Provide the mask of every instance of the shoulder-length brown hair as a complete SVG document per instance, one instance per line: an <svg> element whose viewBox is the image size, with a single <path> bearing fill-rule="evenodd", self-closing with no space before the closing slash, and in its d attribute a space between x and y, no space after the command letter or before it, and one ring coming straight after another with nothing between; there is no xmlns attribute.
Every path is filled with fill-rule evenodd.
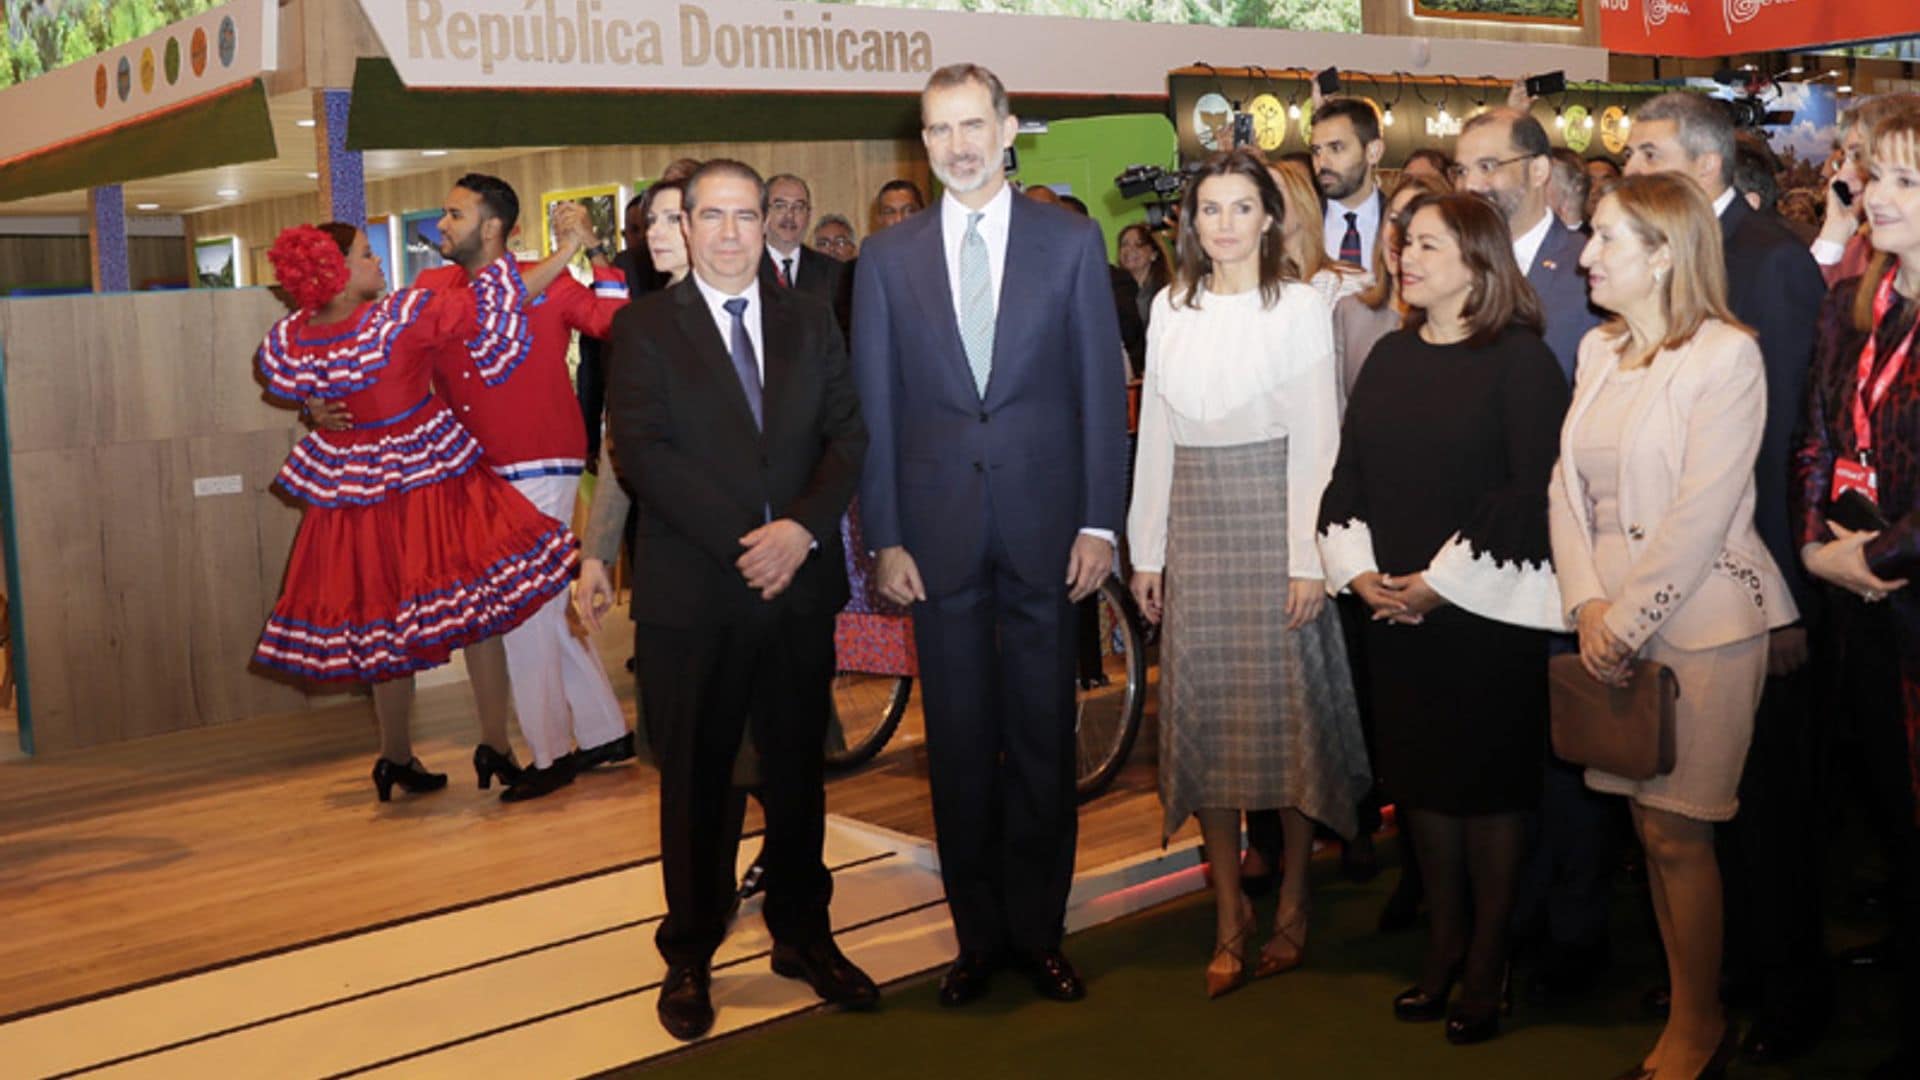
<svg viewBox="0 0 1920 1080"><path fill-rule="evenodd" d="M1676 348L1689 342L1704 322L1717 320L1751 333L1732 313L1727 304L1727 279L1720 221L1704 191L1691 179L1671 172L1623 177L1610 188L1600 202L1613 201L1623 214L1628 225L1650 252L1666 245L1673 265L1664 282L1658 283L1668 327L1667 337L1655 349ZM1624 318L1617 316L1602 327L1609 336L1620 337L1630 333Z"/></svg>
<svg viewBox="0 0 1920 1080"><path fill-rule="evenodd" d="M1177 267L1171 302L1176 307L1199 308L1199 289L1211 278L1212 260L1205 253L1197 232L1199 190L1207 179L1226 176L1242 176L1254 185L1263 208L1270 218L1270 224L1259 240L1259 289L1264 307L1276 303L1284 284L1301 280L1300 268L1288 257L1283 245L1283 224L1286 212L1282 197L1258 152L1245 147L1215 154L1200 166L1189 178L1182 201L1177 243Z"/></svg>
<svg viewBox="0 0 1920 1080"><path fill-rule="evenodd" d="M1124 227L1118 235L1117 242L1123 242L1130 233L1137 233L1141 242L1145 244L1151 255L1148 282L1151 288L1158 289L1170 283L1173 277L1172 266L1164 245L1149 227L1143 223L1135 222Z"/></svg>
<svg viewBox="0 0 1920 1080"><path fill-rule="evenodd" d="M1373 310L1380 310L1393 298L1397 276L1391 271L1386 257L1388 245L1392 237L1405 235L1405 219L1400 215L1390 215L1377 230L1372 262L1374 282L1358 294L1361 303ZM1390 207L1403 191L1412 191L1416 197L1446 194L1453 190L1451 184L1442 177L1403 173L1386 205Z"/></svg>
<svg viewBox="0 0 1920 1080"><path fill-rule="evenodd" d="M1907 104L1884 111L1873 123L1864 144L1867 148L1865 165L1871 169L1884 160L1920 170L1920 104ZM1857 288L1851 313L1852 322L1857 330L1871 334L1874 328L1874 297L1880 283L1897 264L1897 256L1875 248Z"/></svg>
<svg viewBox="0 0 1920 1080"><path fill-rule="evenodd" d="M1469 330L1468 345L1488 345L1513 325L1543 333L1544 320L1537 295L1521 272L1513 254L1511 234L1502 214L1488 201L1476 195L1450 193L1422 195L1406 208L1403 220L1409 225L1420 212L1433 209L1458 245L1462 259L1474 279L1462 313ZM1410 307L1405 327L1415 331L1427 321L1424 308ZM1403 228L1400 239L1404 248L1409 237Z"/></svg>

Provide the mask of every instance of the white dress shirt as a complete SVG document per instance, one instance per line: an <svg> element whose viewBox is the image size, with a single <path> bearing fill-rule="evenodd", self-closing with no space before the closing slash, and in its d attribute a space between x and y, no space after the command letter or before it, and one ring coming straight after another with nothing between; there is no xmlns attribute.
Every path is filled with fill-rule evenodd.
<svg viewBox="0 0 1920 1080"><path fill-rule="evenodd" d="M1727 209L1737 194L1735 188L1729 187L1713 201L1713 207L1716 218L1724 217Z"/></svg>
<svg viewBox="0 0 1920 1080"><path fill-rule="evenodd" d="M1355 213L1360 242L1360 266L1370 271L1376 239L1381 222L1381 200L1376 186L1359 207L1349 208L1338 201L1329 201L1326 206L1324 236L1327 255L1338 260L1347 226L1345 215L1349 212Z"/></svg>
<svg viewBox="0 0 1920 1080"><path fill-rule="evenodd" d="M1136 571L1160 571L1164 566L1176 446L1218 447L1254 444L1286 437L1287 554L1290 577L1319 580L1325 577L1315 539L1319 505L1338 451L1340 418L1331 312L1314 286L1288 283L1272 307L1264 307L1258 289L1226 296L1202 292L1200 309L1171 306L1172 287L1154 299L1142 396L1134 492L1127 523L1131 557Z"/></svg>
<svg viewBox="0 0 1920 1080"><path fill-rule="evenodd" d="M1526 233L1516 238L1513 243L1514 254L1523 276L1529 274L1534 261L1550 230L1553 214L1549 211L1542 214L1540 221Z"/></svg>
<svg viewBox="0 0 1920 1080"><path fill-rule="evenodd" d="M708 306L717 326L723 351L731 355L732 315L723 307L727 300L744 297L748 302L742 317L755 353L755 358L764 387L764 344L762 325L760 291L757 277L749 281L745 290L737 295L724 293L705 282L696 269L692 274L695 284Z"/></svg>
<svg viewBox="0 0 1920 1080"><path fill-rule="evenodd" d="M986 245L991 295L994 299L996 314L999 307L1010 228L1011 206L1014 195L1010 184L1003 184L1001 190L980 210L984 215L977 228ZM943 195L941 203L942 238L949 286L957 325L962 321L962 304L960 262L961 248L967 228L968 217L974 212L962 204L950 190Z"/></svg>
<svg viewBox="0 0 1920 1080"><path fill-rule="evenodd" d="M785 254L780 253L768 242L766 251L777 270L783 270L787 275L787 283L790 288L797 285L804 244L796 247L792 252ZM786 265L790 260L791 266Z"/></svg>

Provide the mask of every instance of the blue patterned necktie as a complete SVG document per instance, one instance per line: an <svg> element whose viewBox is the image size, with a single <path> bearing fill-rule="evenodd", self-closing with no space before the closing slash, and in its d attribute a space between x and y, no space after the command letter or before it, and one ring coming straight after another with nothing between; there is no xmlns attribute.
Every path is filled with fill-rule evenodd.
<svg viewBox="0 0 1920 1080"><path fill-rule="evenodd" d="M961 246L959 264L961 296L960 329L963 344L978 393L984 398L992 364L995 330L995 314L986 243L978 228L984 213L971 211Z"/></svg>
<svg viewBox="0 0 1920 1080"><path fill-rule="evenodd" d="M1362 265L1362 247L1361 238L1357 225L1357 212L1347 211L1344 215L1347 226L1341 242L1339 256L1340 261L1357 266Z"/></svg>
<svg viewBox="0 0 1920 1080"><path fill-rule="evenodd" d="M763 426L762 386L754 347L744 321L744 313L749 302L744 297L736 297L724 301L723 306L731 317L730 350L732 363L743 390L757 429Z"/></svg>

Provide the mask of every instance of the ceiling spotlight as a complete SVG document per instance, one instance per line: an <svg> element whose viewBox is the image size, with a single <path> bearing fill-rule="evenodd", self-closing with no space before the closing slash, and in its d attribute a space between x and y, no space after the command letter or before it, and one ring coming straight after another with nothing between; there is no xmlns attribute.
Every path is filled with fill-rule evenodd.
<svg viewBox="0 0 1920 1080"><path fill-rule="evenodd" d="M160 204L156 203L138 203L135 208L142 211L151 211L160 209Z"/></svg>
<svg viewBox="0 0 1920 1080"><path fill-rule="evenodd" d="M1844 84L1836 87L1836 92L1840 94L1853 94L1853 87L1849 84Z"/></svg>
<svg viewBox="0 0 1920 1080"><path fill-rule="evenodd" d="M1747 72L1752 72L1757 71L1757 66L1751 63L1738 66L1737 70Z"/></svg>
<svg viewBox="0 0 1920 1080"><path fill-rule="evenodd" d="M222 198L234 198L239 196L240 192L238 189L228 188L224 188L216 190L216 195Z"/></svg>
<svg viewBox="0 0 1920 1080"><path fill-rule="evenodd" d="M300 119L296 121L296 126L303 128L313 128L317 126L317 121L310 118Z"/></svg>
<svg viewBox="0 0 1920 1080"><path fill-rule="evenodd" d="M1786 69L1783 74L1791 76L1800 75L1804 73L1805 70L1802 66L1796 65Z"/></svg>
<svg viewBox="0 0 1920 1080"><path fill-rule="evenodd" d="M421 151L421 155L427 157L438 157L447 155L449 151L442 149L428 149Z"/></svg>
<svg viewBox="0 0 1920 1080"><path fill-rule="evenodd" d="M314 171L308 171L305 175L308 180L317 180L319 176L318 172Z"/></svg>

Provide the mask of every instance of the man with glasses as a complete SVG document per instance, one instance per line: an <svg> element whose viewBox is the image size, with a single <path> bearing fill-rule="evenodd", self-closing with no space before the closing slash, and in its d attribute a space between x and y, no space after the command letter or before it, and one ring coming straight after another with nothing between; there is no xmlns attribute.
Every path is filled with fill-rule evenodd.
<svg viewBox="0 0 1920 1080"><path fill-rule="evenodd" d="M1562 1003L1589 993L1609 958L1608 911L1615 819L1612 800L1586 788L1580 768L1549 758L1534 847L1516 908L1516 929L1523 938L1539 941L1541 950L1528 987L1530 998ZM1451 177L1458 188L1483 197L1499 209L1510 228L1515 260L1540 299L1547 342L1571 385L1582 338L1602 320L1591 306L1579 261L1586 238L1560 221L1549 206L1554 169L1551 144L1542 125L1527 112L1503 105L1469 119L1457 141Z"/></svg>
<svg viewBox="0 0 1920 1080"><path fill-rule="evenodd" d="M833 258L842 263L850 263L857 257L858 249L857 240L851 223L843 214L831 213L822 216L814 229L812 245L816 250Z"/></svg>
<svg viewBox="0 0 1920 1080"><path fill-rule="evenodd" d="M760 267L760 277L763 287L796 288L832 304L840 291L844 272L838 260L805 245L813 211L809 187L800 177L780 173L767 181L769 199L765 251Z"/></svg>

